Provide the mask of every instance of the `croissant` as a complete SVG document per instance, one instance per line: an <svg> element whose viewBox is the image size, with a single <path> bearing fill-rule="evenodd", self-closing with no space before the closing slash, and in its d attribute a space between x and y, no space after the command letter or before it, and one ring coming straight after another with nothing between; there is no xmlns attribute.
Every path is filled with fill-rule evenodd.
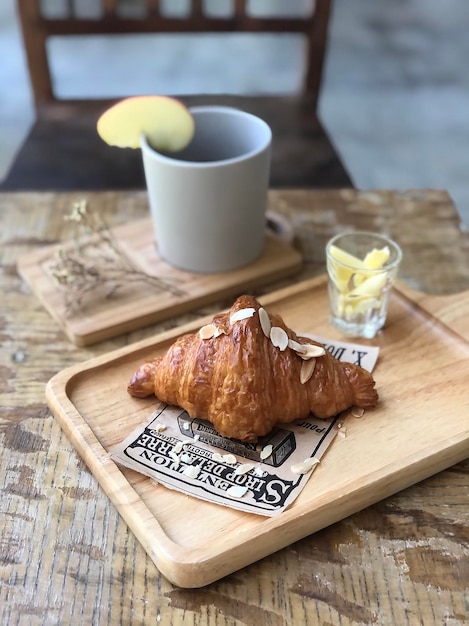
<svg viewBox="0 0 469 626"><path fill-rule="evenodd" d="M191 417L209 420L222 436L251 443L270 432L277 423L288 423L312 414L320 419L330 417L352 406L365 408L377 405L378 397L371 374L359 366L338 361L320 344L308 338L298 336L287 327L280 316L268 313L253 297L244 295L236 300L229 312L216 315L211 323L203 327L197 333L180 336L164 355L142 365L133 375L127 391L134 397L143 397L154 394L162 401L185 409Z"/></svg>

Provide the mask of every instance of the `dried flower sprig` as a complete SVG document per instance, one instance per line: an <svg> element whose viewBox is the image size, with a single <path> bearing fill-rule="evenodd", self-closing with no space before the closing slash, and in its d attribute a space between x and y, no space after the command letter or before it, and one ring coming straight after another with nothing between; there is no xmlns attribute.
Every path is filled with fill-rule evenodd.
<svg viewBox="0 0 469 626"><path fill-rule="evenodd" d="M81 233L76 234L69 245L57 249L54 262L50 269L52 277L63 289L66 312L71 313L79 311L83 308L86 296L92 292L102 291L105 298L111 298L120 290L132 283L142 282L160 291L166 291L180 297L184 292L168 280L148 274L136 268L121 249L112 231L100 214L94 211L89 211L86 199L73 204L71 213L63 217L67 221L76 222L81 228Z"/></svg>

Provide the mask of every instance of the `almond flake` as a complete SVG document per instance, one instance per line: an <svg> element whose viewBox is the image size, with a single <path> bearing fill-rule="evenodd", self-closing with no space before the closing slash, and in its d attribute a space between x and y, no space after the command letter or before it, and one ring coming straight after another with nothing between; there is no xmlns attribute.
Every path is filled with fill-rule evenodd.
<svg viewBox="0 0 469 626"><path fill-rule="evenodd" d="M316 457L310 457L299 463L293 464L290 468L293 474L305 474L309 472L314 466L320 462Z"/></svg>
<svg viewBox="0 0 469 626"><path fill-rule="evenodd" d="M226 493L230 496L238 498L241 498L247 493L248 489L247 487L234 485L234 486L229 487Z"/></svg>
<svg viewBox="0 0 469 626"><path fill-rule="evenodd" d="M270 444L269 444L262 449L260 453L260 459L263 460L264 460L271 456L273 450L273 446Z"/></svg>
<svg viewBox="0 0 469 626"><path fill-rule="evenodd" d="M168 455L172 458L176 468L178 467L180 462L180 458L178 455L178 454L171 450Z"/></svg>
<svg viewBox="0 0 469 626"><path fill-rule="evenodd" d="M305 384L313 375L316 364L316 358L311 358L313 359L306 360L302 363L300 373L300 383Z"/></svg>
<svg viewBox="0 0 469 626"><path fill-rule="evenodd" d="M216 452L215 451L212 455L212 460L216 461L217 462L223 462L223 457L220 453Z"/></svg>
<svg viewBox="0 0 469 626"><path fill-rule="evenodd" d="M249 463L244 463L246 464L242 464L235 468L234 473L236 475L242 475L247 473L251 471L254 467L254 465Z"/></svg>
<svg viewBox="0 0 469 626"><path fill-rule="evenodd" d="M190 428L190 423L188 422L183 422L182 426L184 430L189 430Z"/></svg>
<svg viewBox="0 0 469 626"><path fill-rule="evenodd" d="M270 333L270 338L273 345L277 347L282 351L285 350L288 345L288 336L286 332L282 328L278 327L272 327Z"/></svg>
<svg viewBox="0 0 469 626"><path fill-rule="evenodd" d="M196 478L200 472L200 466L196 466L190 465L184 469L182 473L187 476L191 478Z"/></svg>
<svg viewBox="0 0 469 626"><path fill-rule="evenodd" d="M292 339L289 339L288 344L289 347L293 350L299 354L305 354L307 349L305 344L302 344Z"/></svg>
<svg viewBox="0 0 469 626"><path fill-rule="evenodd" d="M259 477L264 477L264 476L266 473L260 465L257 465L254 470L254 474Z"/></svg>
<svg viewBox="0 0 469 626"><path fill-rule="evenodd" d="M191 457L188 453L184 452L181 456L180 459L182 463L191 463Z"/></svg>
<svg viewBox="0 0 469 626"><path fill-rule="evenodd" d="M270 337L271 325L270 319L268 314L265 309L261 307L258 312L259 314L260 325L265 336L269 338Z"/></svg>
<svg viewBox="0 0 469 626"><path fill-rule="evenodd" d="M206 340L219 336L220 332L215 324L211 323L200 328L199 333L199 335L201 339Z"/></svg>
<svg viewBox="0 0 469 626"><path fill-rule="evenodd" d="M255 309L251 307L246 307L248 308L241 309L231 314L230 319L230 325L234 324L235 322L243 320L249 318L253 316L255 312Z"/></svg>
<svg viewBox="0 0 469 626"><path fill-rule="evenodd" d="M182 450L184 445L182 441L178 441L173 447L172 451L177 454L179 454Z"/></svg>
<svg viewBox="0 0 469 626"><path fill-rule="evenodd" d="M222 459L225 463L229 465L233 465L237 463L237 461L236 457L232 454L224 454L223 456L222 454Z"/></svg>
<svg viewBox="0 0 469 626"><path fill-rule="evenodd" d="M353 406L350 412L352 416L358 418L362 418L365 412L363 408Z"/></svg>
<svg viewBox="0 0 469 626"><path fill-rule="evenodd" d="M313 358L320 357L325 355L325 350L322 346L318 346L313 344L303 344L304 348L305 348L304 352L300 354L301 358L307 360Z"/></svg>
<svg viewBox="0 0 469 626"><path fill-rule="evenodd" d="M159 423L161 424L156 424L154 428L152 429L154 430L158 433L162 432L167 429L167 426L165 424Z"/></svg>

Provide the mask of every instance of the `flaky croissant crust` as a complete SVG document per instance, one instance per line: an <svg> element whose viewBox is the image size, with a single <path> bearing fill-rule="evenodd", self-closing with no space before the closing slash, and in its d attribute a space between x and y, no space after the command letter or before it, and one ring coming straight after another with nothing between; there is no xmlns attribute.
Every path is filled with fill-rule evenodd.
<svg viewBox="0 0 469 626"><path fill-rule="evenodd" d="M323 347L311 339L297 336L278 315L259 313L262 308L255 298L245 295L237 299L229 312L216 315L210 325L197 333L181 336L169 349L166 354L142 365L134 374L127 390L132 396L143 397L153 393L163 402L183 408L193 417L209 420L221 435L251 442L271 431L276 424L290 422L313 415L319 418L330 417L352 406L367 408L377 405L378 397L371 374L359 366L340 362L324 349L323 355L304 360L301 355L302 345ZM284 338L282 331L286 334L291 345L278 347L271 339L278 335ZM260 314L274 328L283 330L270 333L265 323L262 327ZM252 310L252 315L235 321L236 317ZM301 382L306 378L313 367L309 380Z"/></svg>

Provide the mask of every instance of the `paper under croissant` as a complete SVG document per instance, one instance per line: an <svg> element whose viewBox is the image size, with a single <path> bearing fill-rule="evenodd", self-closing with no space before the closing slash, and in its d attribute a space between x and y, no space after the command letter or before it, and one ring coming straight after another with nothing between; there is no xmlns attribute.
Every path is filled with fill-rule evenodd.
<svg viewBox="0 0 469 626"><path fill-rule="evenodd" d="M299 337L287 327L280 316L267 313L252 296L242 296L235 301L229 312L216 315L212 322L196 333L183 335L170 347L166 354L142 365L133 375L127 391L133 396L142 397L154 394L163 402L183 408L193 417L209 420L222 436L252 442L270 432L277 423L286 423L313 415L319 418L330 417L352 406L365 408L377 405L378 397L371 374L359 366L338 361L318 343L309 338Z"/></svg>

